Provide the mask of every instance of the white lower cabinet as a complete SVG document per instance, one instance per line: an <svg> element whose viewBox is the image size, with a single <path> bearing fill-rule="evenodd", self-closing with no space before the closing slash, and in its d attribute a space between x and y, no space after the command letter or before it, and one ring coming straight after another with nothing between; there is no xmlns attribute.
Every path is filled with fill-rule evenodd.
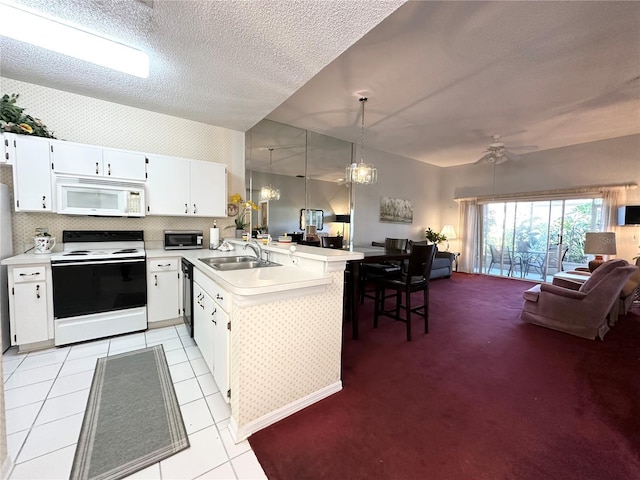
<svg viewBox="0 0 640 480"><path fill-rule="evenodd" d="M213 322L216 313L214 303L210 296L196 283L194 283L193 293L194 297L194 312L193 316L194 326L194 340L198 346L205 362L211 373L214 373L214 335L215 331Z"/></svg>
<svg viewBox="0 0 640 480"><path fill-rule="evenodd" d="M42 265L9 267L9 290L10 294L9 301L11 339L12 345L23 345L46 341L53 339L51 273L50 267Z"/></svg>
<svg viewBox="0 0 640 480"><path fill-rule="evenodd" d="M229 402L229 366L230 312L230 296L212 280L194 268L194 283L193 287L194 303L194 339L200 350L206 363L226 401Z"/></svg>
<svg viewBox="0 0 640 480"><path fill-rule="evenodd" d="M181 281L180 258L158 258L147 260L147 318L149 323L152 323L175 319L181 315Z"/></svg>

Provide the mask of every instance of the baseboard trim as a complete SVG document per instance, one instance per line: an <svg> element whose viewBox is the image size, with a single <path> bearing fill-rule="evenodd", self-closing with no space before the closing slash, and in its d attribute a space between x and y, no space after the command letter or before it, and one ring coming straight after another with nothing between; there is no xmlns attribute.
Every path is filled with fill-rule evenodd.
<svg viewBox="0 0 640 480"><path fill-rule="evenodd" d="M147 326L148 330L162 328L181 324L183 321L182 317L176 317L176 318L164 320L153 322L148 322Z"/></svg>
<svg viewBox="0 0 640 480"><path fill-rule="evenodd" d="M237 424L235 419L232 414L229 427L233 439L237 443L247 439L250 435L287 417L329 396L338 392L342 389L342 382L338 381L280 408L275 410L240 427Z"/></svg>

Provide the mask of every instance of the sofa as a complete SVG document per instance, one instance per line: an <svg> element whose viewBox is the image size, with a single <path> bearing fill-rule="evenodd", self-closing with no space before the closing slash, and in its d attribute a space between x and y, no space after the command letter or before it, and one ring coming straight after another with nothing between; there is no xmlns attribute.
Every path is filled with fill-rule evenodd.
<svg viewBox="0 0 640 480"><path fill-rule="evenodd" d="M617 305L615 305L612 311L617 313L617 315L626 315L631 307L638 294L638 290L640 290L640 268L627 280L627 281L622 288L620 295L620 299ZM567 273L589 277L591 274L587 268L579 267L574 271L571 271ZM635 259L635 265L640 267L640 257L640 256ZM615 316L609 319L612 326L616 320ZM557 282L555 277L553 283L565 286L562 282ZM578 289L579 287L573 287L569 286L567 287Z"/></svg>
<svg viewBox="0 0 640 480"><path fill-rule="evenodd" d="M445 277L443 278L449 278L453 271L453 266L456 256L454 253L446 252L442 252L438 251L434 259L432 268L430 276L430 279Z"/></svg>
<svg viewBox="0 0 640 480"><path fill-rule="evenodd" d="M523 293L524 302L521 319L526 322L560 331L588 339L603 338L610 328L607 317L618 300L623 286L639 268L621 259L615 259L606 262L596 269L578 289L568 288L559 285L543 284L536 285Z"/></svg>

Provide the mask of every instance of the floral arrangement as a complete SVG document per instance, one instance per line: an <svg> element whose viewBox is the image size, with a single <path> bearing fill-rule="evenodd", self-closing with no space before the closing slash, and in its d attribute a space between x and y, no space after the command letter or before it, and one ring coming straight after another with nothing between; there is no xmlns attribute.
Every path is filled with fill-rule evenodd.
<svg viewBox="0 0 640 480"><path fill-rule="evenodd" d="M248 225L245 221L245 213L247 209L257 210L260 208L255 203L250 200L246 201L242 198L240 194L236 193L230 196L229 201L232 205L237 205L238 209L238 212L233 224L224 228L234 228L238 230L244 230Z"/></svg>
<svg viewBox="0 0 640 480"><path fill-rule="evenodd" d="M438 244L447 240L446 236L442 234L438 233L434 231L429 227L428 227L425 232L425 238L432 243L437 245Z"/></svg>
<svg viewBox="0 0 640 480"><path fill-rule="evenodd" d="M0 131L51 138L56 138L39 119L30 116L23 113L25 109L15 104L20 94L13 94L9 95L5 94L0 98Z"/></svg>

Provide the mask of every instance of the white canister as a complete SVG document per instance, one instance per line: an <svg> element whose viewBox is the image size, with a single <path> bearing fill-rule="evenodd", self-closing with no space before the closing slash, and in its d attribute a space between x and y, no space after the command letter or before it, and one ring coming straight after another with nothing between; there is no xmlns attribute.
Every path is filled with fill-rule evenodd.
<svg viewBox="0 0 640 480"><path fill-rule="evenodd" d="M55 237L45 236L35 236L34 239L34 246L36 254L50 254L56 243Z"/></svg>

